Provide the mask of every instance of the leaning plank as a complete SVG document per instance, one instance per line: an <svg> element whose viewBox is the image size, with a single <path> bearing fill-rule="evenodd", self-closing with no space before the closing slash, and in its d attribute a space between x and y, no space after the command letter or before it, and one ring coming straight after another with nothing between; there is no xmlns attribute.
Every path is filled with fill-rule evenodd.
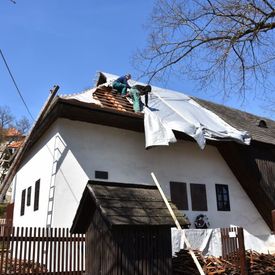
<svg viewBox="0 0 275 275"><path fill-rule="evenodd" d="M154 181L157 186L160 193L171 215L178 229L182 229L178 221L176 216L169 203L160 185L153 172L151 175ZM203 275L205 274L193 251L191 248L190 244L186 238L184 234L182 234L183 239L186 244L192 258L200 274Z"/></svg>

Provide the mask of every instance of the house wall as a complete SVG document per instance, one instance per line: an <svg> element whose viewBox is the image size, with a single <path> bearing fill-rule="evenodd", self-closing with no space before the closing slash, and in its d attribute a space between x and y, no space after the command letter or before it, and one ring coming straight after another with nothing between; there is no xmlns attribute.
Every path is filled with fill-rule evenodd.
<svg viewBox="0 0 275 275"><path fill-rule="evenodd" d="M54 163L53 159L54 149L58 134L57 126L55 123L42 138L32 148L24 162L14 178L12 184L13 188L14 212L14 226L46 226L47 212L49 197L49 188L52 178L53 180L52 171ZM27 199L27 191L28 187L31 187L31 202L30 206L25 205L25 211L24 215L20 216L22 190L26 189L26 201ZM34 200L35 182L40 179L39 205L38 210L34 211Z"/></svg>
<svg viewBox="0 0 275 275"><path fill-rule="evenodd" d="M108 171L109 181L116 182L154 184L150 174L154 172L167 196L170 197L169 182L174 181L187 182L187 188L189 209L191 209L190 183L201 183L206 184L208 211L184 211L192 223L197 215L203 213L207 215L212 228L233 225L244 226L250 233L261 235L268 234L270 231L258 212L215 147L208 145L202 151L195 142L181 141L166 147L158 147L147 150L144 149L144 134L110 127L61 119L60 124L60 135L64 140L68 148L68 153L61 165L62 173L58 172L55 202L55 213L54 224L61 224L71 225L71 220L77 207L75 203L71 213L62 211L62 205L64 205L64 198L59 200L58 197L66 197L65 205L70 205L74 198L80 198L87 179L95 179L95 170ZM217 211L215 187L216 183L229 185L231 212ZM63 173L70 180L70 184L64 180ZM73 186L75 192L73 196L69 186Z"/></svg>
<svg viewBox="0 0 275 275"><path fill-rule="evenodd" d="M56 147L60 147L60 151L55 179L54 213L52 222L52 226L63 226L70 227L83 191L88 179L95 179L95 170L108 171L109 176L108 180L114 182L154 184L150 174L154 172L168 198L170 198L169 181L187 182L188 205L191 210L190 183L198 183L206 185L208 212L184 210L192 224L196 216L202 213L208 216L211 227L226 227L232 225L242 226L252 234L261 235L270 234L269 229L254 206L217 150L214 146L207 145L202 151L195 142L181 141L166 147L156 147L148 150L144 150L144 134L105 126L63 119L59 119L51 130L37 145L33 153L37 152L36 156L19 171L17 178L17 193L21 194L18 185L27 186L29 182L34 182L39 176L45 180L50 180L50 170L53 161L51 157L47 156L46 149L41 147L47 143L54 148L54 139L58 134L61 141ZM229 188L231 212L217 211L215 185L216 184L227 184ZM32 168L32 162L37 169L34 175L24 177ZM15 219L17 224L26 224L20 217ZM16 201L17 217L20 196L17 196ZM40 163L46 164L47 169L41 169ZM43 217L39 217L39 221L45 220L45 213ZM47 197L46 187L43 196ZM47 205L43 201L43 207Z"/></svg>

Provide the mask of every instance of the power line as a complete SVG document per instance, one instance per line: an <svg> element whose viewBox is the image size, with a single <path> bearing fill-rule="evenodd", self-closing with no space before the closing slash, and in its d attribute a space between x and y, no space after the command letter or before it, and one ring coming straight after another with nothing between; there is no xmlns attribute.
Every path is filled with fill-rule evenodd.
<svg viewBox="0 0 275 275"><path fill-rule="evenodd" d="M31 113L21 93L11 72L11 71L3 54L1 49L0 48L0 53L7 69L12 80L20 97L22 101L25 106L28 113L34 122L34 118Z"/></svg>

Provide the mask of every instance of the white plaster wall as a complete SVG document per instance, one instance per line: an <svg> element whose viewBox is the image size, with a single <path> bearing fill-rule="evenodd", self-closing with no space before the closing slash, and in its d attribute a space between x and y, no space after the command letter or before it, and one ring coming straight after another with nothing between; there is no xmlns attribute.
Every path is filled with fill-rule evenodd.
<svg viewBox="0 0 275 275"><path fill-rule="evenodd" d="M49 185L51 178L53 162L53 150L55 141L55 137L57 134L57 126L55 123L32 149L29 153L23 164L13 180L14 211L14 226L37 226L46 227L46 221L49 193ZM31 186L32 187L31 196L31 202L30 206L25 206L25 214L20 217L21 199L21 194L23 189L26 189L26 202L27 200L27 188ZM34 200L35 182L40 178L40 185L39 208L38 210L34 211Z"/></svg>
<svg viewBox="0 0 275 275"><path fill-rule="evenodd" d="M206 184L208 207L208 211L203 213L208 216L212 228L234 225L243 226L248 232L258 235L263 235L271 233L269 229L215 147L208 145L202 150L193 142L182 141L166 147L158 147L148 150L144 150L144 134L110 127L68 120L59 119L59 133L66 146L59 164L59 168L56 178L56 190L54 204L53 226L71 226L72 221L83 191L88 179L94 179L94 170L109 171L109 181L116 182L155 184L149 173L154 172L168 197L170 197L169 182L174 181L187 182L189 208L191 210L190 183L201 183ZM216 183L229 185L231 212L226 212L217 211L215 187ZM203 212L184 211L192 223L197 215Z"/></svg>
<svg viewBox="0 0 275 275"><path fill-rule="evenodd" d="M65 153L66 155L65 161L62 164L57 174L55 188L54 211L53 219L52 223L52 227L71 227L73 219L80 201L83 191L89 179L89 178L80 165L71 150L69 150Z"/></svg>

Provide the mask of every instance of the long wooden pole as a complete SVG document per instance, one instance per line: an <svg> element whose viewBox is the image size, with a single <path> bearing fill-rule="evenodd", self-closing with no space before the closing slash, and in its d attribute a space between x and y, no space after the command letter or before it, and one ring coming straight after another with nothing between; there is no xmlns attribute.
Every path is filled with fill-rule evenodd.
<svg viewBox="0 0 275 275"><path fill-rule="evenodd" d="M151 175L162 197L173 219L176 225L177 229L182 230L182 229L178 220L177 219L175 214L166 197L158 181L153 172L151 172ZM189 241L186 238L184 234L182 234L183 239L192 258L198 270L201 275L205 275L205 274L201 266L196 257L194 252L191 248Z"/></svg>

